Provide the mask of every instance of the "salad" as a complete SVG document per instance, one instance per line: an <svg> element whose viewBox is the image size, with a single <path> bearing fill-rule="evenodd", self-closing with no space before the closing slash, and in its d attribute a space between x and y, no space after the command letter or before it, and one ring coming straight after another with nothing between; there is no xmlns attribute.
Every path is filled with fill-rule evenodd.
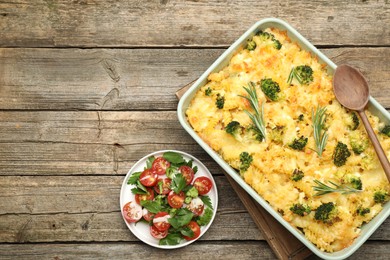
<svg viewBox="0 0 390 260"><path fill-rule="evenodd" d="M128 179L127 185L131 185L131 192L134 196L134 200L128 201L122 208L122 213L125 220L129 223L136 223L143 222L148 225L150 234L153 238L158 239L158 245L177 245L186 240L191 241L197 239L201 233L201 227L207 225L212 221L214 214L212 202L208 194L213 188L213 181L206 176L197 176L198 168L194 163L192 159L187 160L179 153L171 151L166 151L160 156L152 156L148 157L142 171L133 172Z"/></svg>

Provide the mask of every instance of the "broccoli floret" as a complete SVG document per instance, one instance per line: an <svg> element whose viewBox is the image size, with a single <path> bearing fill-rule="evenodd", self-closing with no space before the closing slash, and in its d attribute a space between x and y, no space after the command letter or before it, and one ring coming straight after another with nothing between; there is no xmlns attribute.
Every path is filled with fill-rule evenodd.
<svg viewBox="0 0 390 260"><path fill-rule="evenodd" d="M292 149L302 151L306 145L308 141L308 138L307 138L303 136L302 136L298 139L295 138L293 142L288 146L292 148Z"/></svg>
<svg viewBox="0 0 390 260"><path fill-rule="evenodd" d="M353 122L351 129L352 130L356 130L358 127L360 123L359 119L356 113L354 111L352 114L352 124Z"/></svg>
<svg viewBox="0 0 390 260"><path fill-rule="evenodd" d="M307 65L299 65L301 66L293 67L291 70L287 80L287 83L291 84L294 77L301 85L307 85L313 81L313 71L311 67Z"/></svg>
<svg viewBox="0 0 390 260"><path fill-rule="evenodd" d="M293 206L289 208L293 213L299 215L299 216L303 216L307 215L311 212L311 208L307 205L298 203L299 204L293 204Z"/></svg>
<svg viewBox="0 0 390 260"><path fill-rule="evenodd" d="M274 38L273 40L274 46L277 50L280 50L282 46L282 45L279 40L278 40Z"/></svg>
<svg viewBox="0 0 390 260"><path fill-rule="evenodd" d="M225 99L223 95L222 97L220 94L217 94L216 104L217 108L222 109L224 106Z"/></svg>
<svg viewBox="0 0 390 260"><path fill-rule="evenodd" d="M300 180L304 177L304 175L303 171L299 170L300 169L295 169L291 178L292 180L296 182Z"/></svg>
<svg viewBox="0 0 390 260"><path fill-rule="evenodd" d="M360 177L351 174L347 174L343 177L342 182L348 184L353 188L358 190L362 190L362 182L360 178Z"/></svg>
<svg viewBox="0 0 390 260"><path fill-rule="evenodd" d="M253 160L252 154L251 156L248 152L242 152L239 157L240 157L240 172L245 172L250 166Z"/></svg>
<svg viewBox="0 0 390 260"><path fill-rule="evenodd" d="M280 88L278 83L274 81L271 78L261 79L260 85L261 89L263 92L270 100L275 101L278 99L278 93L280 92Z"/></svg>
<svg viewBox="0 0 390 260"><path fill-rule="evenodd" d="M209 86L205 91L205 95L208 96L210 96L212 92L212 90Z"/></svg>
<svg viewBox="0 0 390 260"><path fill-rule="evenodd" d="M272 39L270 40L274 39L274 37L271 33L260 31L255 35L258 35L262 41L268 40Z"/></svg>
<svg viewBox="0 0 390 260"><path fill-rule="evenodd" d="M260 40L265 41L270 40L272 41L272 45L278 50L280 50L282 46L282 45L279 40L277 40L273 34L266 32L260 31L256 34L259 36Z"/></svg>
<svg viewBox="0 0 390 260"><path fill-rule="evenodd" d="M232 121L225 127L225 131L230 134L234 136L236 138L241 134L241 130L242 130L239 122L235 121Z"/></svg>
<svg viewBox="0 0 390 260"><path fill-rule="evenodd" d="M385 135L389 137L390 137L390 125L386 125L380 132Z"/></svg>
<svg viewBox="0 0 390 260"><path fill-rule="evenodd" d="M375 162L376 156L372 154L365 154L365 155L361 160L361 167L365 170L371 170L375 168Z"/></svg>
<svg viewBox="0 0 390 260"><path fill-rule="evenodd" d="M251 136L250 140L251 139L253 139L258 141L261 142L264 140L264 137L261 132L255 125L250 125L252 126L248 127L246 132L247 136Z"/></svg>
<svg viewBox="0 0 390 260"><path fill-rule="evenodd" d="M274 47L278 50L280 50L282 46L282 44L277 40L273 34L267 32L259 31L257 34L260 38L263 41L272 40L272 43Z"/></svg>
<svg viewBox="0 0 390 260"><path fill-rule="evenodd" d="M335 165L339 167L345 165L346 162L348 157L352 155L351 154L347 146L341 142L338 142L337 146L335 148L333 155L333 160Z"/></svg>
<svg viewBox="0 0 390 260"><path fill-rule="evenodd" d="M388 199L388 194L387 192L383 190L379 190L374 193L374 201L377 203L383 203L387 201Z"/></svg>
<svg viewBox="0 0 390 260"><path fill-rule="evenodd" d="M298 121L303 121L304 119L304 115L302 114L301 113L298 117Z"/></svg>
<svg viewBox="0 0 390 260"><path fill-rule="evenodd" d="M357 207L356 213L360 215L360 216L364 216L369 213L370 213L370 209L369 208L365 208L359 207L358 209Z"/></svg>
<svg viewBox="0 0 390 260"><path fill-rule="evenodd" d="M250 51L255 50L257 45L256 46L256 42L253 40L248 40L247 46L246 49Z"/></svg>
<svg viewBox="0 0 390 260"><path fill-rule="evenodd" d="M274 141L276 143L281 144L283 143L283 139L284 131L285 127L283 126L275 126L277 127L273 128L270 134L270 139Z"/></svg>
<svg viewBox="0 0 390 260"><path fill-rule="evenodd" d="M337 209L334 203L332 202L328 202L330 203L325 203L319 206L316 210L315 215L315 219L321 221L325 223L331 224L336 216L337 214Z"/></svg>
<svg viewBox="0 0 390 260"><path fill-rule="evenodd" d="M349 139L351 147L355 154L360 154L365 151L366 148L368 147L369 141L366 136L365 136L358 131L354 131L349 135Z"/></svg>

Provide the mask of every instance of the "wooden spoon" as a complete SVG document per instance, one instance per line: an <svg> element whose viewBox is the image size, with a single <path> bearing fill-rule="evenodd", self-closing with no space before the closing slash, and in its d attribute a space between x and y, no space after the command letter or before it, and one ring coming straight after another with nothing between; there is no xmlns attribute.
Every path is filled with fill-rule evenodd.
<svg viewBox="0 0 390 260"><path fill-rule="evenodd" d="M369 137L372 143L386 175L390 182L390 163L380 144L374 131L371 126L365 113L365 108L369 99L369 90L367 82L363 75L359 71L352 67L347 65L341 65L336 68L333 80L333 85L334 93L338 101L346 108L357 111L365 127Z"/></svg>

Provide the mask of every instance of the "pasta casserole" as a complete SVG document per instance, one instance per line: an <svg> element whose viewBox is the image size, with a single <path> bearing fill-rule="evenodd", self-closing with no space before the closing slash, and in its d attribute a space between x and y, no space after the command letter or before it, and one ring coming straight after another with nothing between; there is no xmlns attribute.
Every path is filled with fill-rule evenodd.
<svg viewBox="0 0 390 260"><path fill-rule="evenodd" d="M335 252L349 246L359 234L361 226L378 214L389 198L390 186L362 124L355 112L347 110L336 101L332 88L332 76L328 74L326 66L322 64L311 53L300 48L298 44L290 40L286 32L275 28L260 31L235 53L226 67L208 76L208 82L198 90L186 111L188 121L199 136L242 176L245 181L293 226L299 230L314 244L320 249L327 252ZM367 112L369 119L386 153L390 159L390 126L383 123L375 116Z"/></svg>

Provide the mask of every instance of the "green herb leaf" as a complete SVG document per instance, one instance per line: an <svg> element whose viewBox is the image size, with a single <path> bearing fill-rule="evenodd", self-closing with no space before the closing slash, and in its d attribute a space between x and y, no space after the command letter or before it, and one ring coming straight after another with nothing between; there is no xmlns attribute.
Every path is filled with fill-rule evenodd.
<svg viewBox="0 0 390 260"><path fill-rule="evenodd" d="M129 178L127 184L130 185L135 185L137 181L138 179L139 181L139 176L143 173L141 172L134 172Z"/></svg>
<svg viewBox="0 0 390 260"><path fill-rule="evenodd" d="M141 189L137 188L132 188L131 191L133 194L138 194L142 195L147 194L147 192Z"/></svg>
<svg viewBox="0 0 390 260"><path fill-rule="evenodd" d="M213 215L213 211L209 208L206 208L204 211L203 215L199 216L198 221L197 219L197 223L201 226L204 226L208 224L211 220Z"/></svg>
<svg viewBox="0 0 390 260"><path fill-rule="evenodd" d="M173 228L178 229L188 224L192 219L194 215L191 211L185 208L180 208L182 209L178 209L175 216L168 219L168 222L171 224Z"/></svg>
<svg viewBox="0 0 390 260"><path fill-rule="evenodd" d="M171 163L175 164L179 164L185 162L185 161L182 155L179 154L175 152L166 152L163 154L163 158L164 158Z"/></svg>
<svg viewBox="0 0 390 260"><path fill-rule="evenodd" d="M317 185L318 186L313 186L314 191L318 191L317 192L314 196L318 196L330 193L337 192L341 193L342 194L348 194L356 192L360 192L362 191L345 185L339 185L331 181L328 182L334 187L332 187L330 186L325 184L318 180L314 180L314 181Z"/></svg>
<svg viewBox="0 0 390 260"><path fill-rule="evenodd" d="M180 233L184 236L192 237L194 236L194 232L187 226L180 230Z"/></svg>
<svg viewBox="0 0 390 260"><path fill-rule="evenodd" d="M173 234L169 234L164 238L159 241L159 245L175 245L179 244L182 240L183 239L181 235L182 234L174 233Z"/></svg>
<svg viewBox="0 0 390 260"><path fill-rule="evenodd" d="M182 174L181 173L176 173L172 179L171 185L171 189L177 194L178 194L185 188L186 184L186 180Z"/></svg>
<svg viewBox="0 0 390 260"><path fill-rule="evenodd" d="M191 159L185 164L188 166L192 168L193 162L193 160Z"/></svg>
<svg viewBox="0 0 390 260"><path fill-rule="evenodd" d="M155 158L156 157L152 156L148 158L146 162L146 169L150 169L151 168L153 163L155 159Z"/></svg>
<svg viewBox="0 0 390 260"><path fill-rule="evenodd" d="M199 197L203 202L205 205L212 209L213 209L212 203L210 197L206 195L207 196L199 196Z"/></svg>
<svg viewBox="0 0 390 260"><path fill-rule="evenodd" d="M170 167L166 169L166 176L171 179L178 173L180 173L180 172L177 167L171 165Z"/></svg>
<svg viewBox="0 0 390 260"><path fill-rule="evenodd" d="M136 181L136 185L135 183L136 187L132 189L131 188L131 192L134 194L147 194L148 191L147 190L140 182L139 179Z"/></svg>
<svg viewBox="0 0 390 260"><path fill-rule="evenodd" d="M328 136L325 129L325 123L327 115L326 114L326 107L317 107L316 111L314 112L313 108L312 113L313 131L316 148L314 151L318 154L319 157L321 157L324 150L327 142Z"/></svg>
<svg viewBox="0 0 390 260"><path fill-rule="evenodd" d="M248 110L244 110L244 111L249 117L252 121L255 126L260 132L264 138L265 140L266 134L265 125L264 121L263 110L264 103L261 104L261 109L260 109L257 95L255 87L255 85L253 82L249 82L248 87L243 87L246 92L247 92L248 96L239 96L246 99L249 101L250 105L254 111L254 114L251 114Z"/></svg>
<svg viewBox="0 0 390 260"><path fill-rule="evenodd" d="M141 207L142 206L148 210L150 212L155 214L161 211L161 206L158 202L154 201L147 200L143 200L139 203L141 203Z"/></svg>
<svg viewBox="0 0 390 260"><path fill-rule="evenodd" d="M192 168L194 172L194 176L198 171L198 168L199 167L195 166Z"/></svg>

